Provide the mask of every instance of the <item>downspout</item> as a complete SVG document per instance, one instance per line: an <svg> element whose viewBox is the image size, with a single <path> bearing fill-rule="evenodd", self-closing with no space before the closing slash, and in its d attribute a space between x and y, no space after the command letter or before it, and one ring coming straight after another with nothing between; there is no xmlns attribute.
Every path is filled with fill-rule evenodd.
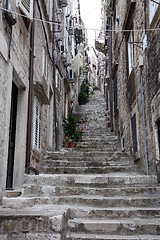
<svg viewBox="0 0 160 240"><path fill-rule="evenodd" d="M146 127L146 123L145 106L145 102L144 89L143 74L142 76L143 66L143 60L141 55L139 60L140 74L140 78L141 94L141 98L142 112L142 116L143 132L144 149L145 155L145 163L146 171L146 175L149 175L149 167L148 152L147 135ZM146 0L144 0L144 25L145 33L146 35L147 23L146 4Z"/></svg>
<svg viewBox="0 0 160 240"><path fill-rule="evenodd" d="M54 26L55 20L55 4L53 0L52 15L52 34L53 32L52 39L52 52L53 68L53 83L54 99L54 105L53 103L54 110L53 108L54 116L54 120L55 136L55 150L56 152L59 148L58 133L58 129L57 112L56 95L56 75L55 58L54 54L55 48L55 24Z"/></svg>
<svg viewBox="0 0 160 240"><path fill-rule="evenodd" d="M109 87L110 103L109 101L110 107L110 117L111 127L111 131L113 131L113 99L112 84L112 17L109 17L109 29L110 33L109 48L109 78L110 80Z"/></svg>
<svg viewBox="0 0 160 240"><path fill-rule="evenodd" d="M33 167L30 166L31 156L31 149L32 131L32 125L33 107L33 81L34 63L34 48L35 30L35 19L34 21L35 15L35 1L33 1L33 19L31 23L29 23L33 25L31 25L30 36L30 47L29 66L29 86L28 103L28 107L27 126L27 132L26 151L26 166L25 164L26 173L29 174L31 169L37 176L39 173L39 171Z"/></svg>
<svg viewBox="0 0 160 240"><path fill-rule="evenodd" d="M143 136L144 146L145 158L146 174L147 175L149 175L149 171L148 166L149 166L148 155L148 149L147 138L146 123L145 107L145 102L144 89L144 85L142 72L143 68L143 63L139 63L140 71L140 78L141 94L141 100L142 112L142 116L143 132ZM142 57L143 56L139 57L142 58Z"/></svg>

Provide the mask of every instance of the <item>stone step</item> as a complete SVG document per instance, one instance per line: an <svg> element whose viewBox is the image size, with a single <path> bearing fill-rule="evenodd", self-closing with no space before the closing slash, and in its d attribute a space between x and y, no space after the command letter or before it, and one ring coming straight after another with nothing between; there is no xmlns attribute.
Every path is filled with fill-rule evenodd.
<svg viewBox="0 0 160 240"><path fill-rule="evenodd" d="M160 218L144 219L135 218L127 219L116 220L106 219L96 219L79 218L75 219L70 219L69 222L69 231L72 232L82 233L109 234L117 234L118 231L118 235L131 235L136 234L134 235L142 234L146 234L159 235L160 233Z"/></svg>
<svg viewBox="0 0 160 240"><path fill-rule="evenodd" d="M105 159L112 160L116 161L116 160L120 161L118 160L125 158L132 159L130 155L126 152L116 151L100 151L102 152L96 151L88 151L86 152L73 150L71 149L64 149L64 150L57 152L48 152L45 159L68 159L74 158L87 159L88 161L88 158L96 159L96 161L100 159Z"/></svg>
<svg viewBox="0 0 160 240"><path fill-rule="evenodd" d="M48 232L40 233L42 232L36 233L28 232L18 233L20 232L5 234L0 234L0 240L59 240L61 239L61 235L60 233L56 233L52 231L52 233L46 233Z"/></svg>
<svg viewBox="0 0 160 240"><path fill-rule="evenodd" d="M114 160L107 159L99 159L99 161L97 161L97 158L91 158L77 157L73 158L67 157L68 158L55 159L51 159L49 158L43 161L43 166L47 165L47 167L100 167L98 168L107 167L123 167L127 166L128 167L130 166L134 168L135 164L126 158Z"/></svg>
<svg viewBox="0 0 160 240"><path fill-rule="evenodd" d="M67 236L66 240L97 240L158 240L160 239L159 235L136 235L132 236L126 235L120 236L119 234L117 235L96 234L80 233L68 233Z"/></svg>
<svg viewBox="0 0 160 240"><path fill-rule="evenodd" d="M94 151L101 152L107 151L106 152L109 150L114 151L120 150L120 147L115 146L117 145L111 146L108 145L104 146L96 146L96 145L93 147L86 146L82 147L77 144L76 150L82 152L80 151L87 152L89 151L90 152Z"/></svg>
<svg viewBox="0 0 160 240"><path fill-rule="evenodd" d="M2 202L2 207L5 208L16 209L14 208L18 209L22 209L30 207L33 207L35 204L35 199L33 198L28 197L24 197L18 196L20 197L3 197Z"/></svg>
<svg viewBox="0 0 160 240"><path fill-rule="evenodd" d="M86 134L83 134L82 137L84 139L83 142L89 143L87 142L96 143L102 143L100 142L104 143L103 142L105 143L109 141L110 142L114 142L112 141L117 142L118 140L118 138L117 137L113 135L114 136L106 136L103 138L100 136L93 137L89 136L88 137L86 136L87 137L83 136Z"/></svg>
<svg viewBox="0 0 160 240"><path fill-rule="evenodd" d="M86 195L79 195L81 196L76 195L72 195L72 196L60 196L53 196L49 198L48 196L44 197L37 197L39 196L30 197L30 201L32 201L33 205L40 204L44 205L49 204L60 204L64 205L65 204L74 206L78 205L85 206L99 207L100 205L102 208L113 207L152 207L153 205L156 207L160 207L160 198L156 196L149 197L145 196L127 196L129 197L123 196L105 197L97 195ZM23 197L20 197L15 200L15 198L3 198L2 206L5 208L19 209L22 208L22 203L24 207L25 208L30 207L30 202L26 201L26 197L21 196Z"/></svg>
<svg viewBox="0 0 160 240"><path fill-rule="evenodd" d="M53 175L49 174L31 175L26 175L25 182L23 183L28 184L41 184L51 186L61 186L78 187L82 186L89 187L121 187L125 185L126 187L129 186L154 186L152 185L157 186L157 177L155 176L149 176L132 173L114 173L110 174L78 174L80 175L75 174L69 175L71 174L59 174Z"/></svg>
<svg viewBox="0 0 160 240"><path fill-rule="evenodd" d="M73 206L72 209L70 211L70 217L73 218L95 218L104 219L108 218L110 219L137 218L137 217L141 219L146 218L159 218L160 216L160 208L156 207L116 207L112 208L110 207L104 208L96 207L98 208L89 207L85 207L77 206L74 208Z"/></svg>
<svg viewBox="0 0 160 240"><path fill-rule="evenodd" d="M78 187L52 186L48 186L40 184L40 185L34 184L36 185L30 184L25 184L23 188L23 192L22 195L27 197L31 197L38 196L44 197L49 196L47 197L58 196L81 195L97 195L106 197L121 196L149 196L156 196L156 194L160 195L160 187L127 187L115 188L117 187L109 188L96 188Z"/></svg>
<svg viewBox="0 0 160 240"><path fill-rule="evenodd" d="M56 204L58 203L63 204L67 204L78 205L76 204L87 206L92 206L96 207L100 206L104 208L109 207L152 207L150 206L160 207L160 201L159 196L151 197L147 197L139 196L141 197L136 196L124 197L126 196L119 197L121 196L116 197L112 197L92 196L87 195L89 196L82 195L80 196L74 195L71 196L65 197L66 196L62 197L53 198L53 202ZM41 199L36 199L36 200L41 202Z"/></svg>
<svg viewBox="0 0 160 240"><path fill-rule="evenodd" d="M119 145L117 141L118 140L104 140L98 141L99 140L95 141L84 141L76 143L79 145L77 146L88 147L93 147L98 146L96 147L105 146L112 146L117 145L117 146Z"/></svg>
<svg viewBox="0 0 160 240"><path fill-rule="evenodd" d="M43 166L43 168L42 172L48 174L92 174L90 173L97 174L104 174L114 172L126 172L124 171L131 172L136 172L136 166L110 166L96 167L92 166L80 167L73 166L73 167L62 166L52 167L50 163L48 167L48 165Z"/></svg>
<svg viewBox="0 0 160 240"><path fill-rule="evenodd" d="M42 239L46 240L53 239L60 239L62 234L66 233L66 228L69 216L69 211L66 209L60 209L59 206L53 206L39 206L31 208L21 209L0 209L0 239L9 239L13 240L28 239L26 240L33 239Z"/></svg>
<svg viewBox="0 0 160 240"><path fill-rule="evenodd" d="M83 126L84 131L83 132L82 138L83 136L91 138L97 137L101 139L102 140L106 138L107 140L109 137L110 136L116 136L109 130L111 129L105 129L105 131L103 127L102 129L100 128L95 129L89 128L86 127L85 129Z"/></svg>

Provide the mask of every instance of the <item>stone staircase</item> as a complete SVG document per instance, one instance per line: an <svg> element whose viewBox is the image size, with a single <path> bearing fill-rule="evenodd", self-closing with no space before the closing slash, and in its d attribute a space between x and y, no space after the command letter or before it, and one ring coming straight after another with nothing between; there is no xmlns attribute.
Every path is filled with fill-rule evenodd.
<svg viewBox="0 0 160 240"><path fill-rule="evenodd" d="M138 171L129 154L120 150L117 137L106 127L105 114L105 103L103 97L99 91L96 90L90 101L85 106L78 106L77 113L88 121L82 124L84 131L82 142L78 143L77 149L63 149L58 152L48 152L43 164L43 172L39 175L26 175L24 184L23 193L20 197L3 198L3 207L0 210L0 240L54 240L58 239L71 240L92 240L96 239L101 240L109 239L120 240L152 240L160 239L160 187L158 186L156 177L143 175Z"/></svg>

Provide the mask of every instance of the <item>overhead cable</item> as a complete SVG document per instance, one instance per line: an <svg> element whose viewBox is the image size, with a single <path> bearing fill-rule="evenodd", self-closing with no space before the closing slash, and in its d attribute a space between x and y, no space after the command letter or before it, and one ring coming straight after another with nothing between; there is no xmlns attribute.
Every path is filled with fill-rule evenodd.
<svg viewBox="0 0 160 240"><path fill-rule="evenodd" d="M23 14L9 10L6 9L2 7L0 7L0 11L1 10L12 13L13 14L26 18L27 18L31 21L36 20L34 21L41 22L53 25L62 25L63 27L63 24L58 22L49 21L42 19L38 18L34 18L30 19L29 17L24 14ZM150 28L148 29L122 29L120 30L108 29L104 31L109 32L118 32L116 33L121 32L140 32L149 31L147 32L152 31L160 31L160 28ZM98 31L102 31L102 29L90 28L84 28L87 30Z"/></svg>

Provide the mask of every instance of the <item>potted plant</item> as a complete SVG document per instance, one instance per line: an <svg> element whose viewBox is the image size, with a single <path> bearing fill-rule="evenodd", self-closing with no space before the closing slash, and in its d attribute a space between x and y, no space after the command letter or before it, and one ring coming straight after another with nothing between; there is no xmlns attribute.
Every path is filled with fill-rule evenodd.
<svg viewBox="0 0 160 240"><path fill-rule="evenodd" d="M76 142L80 141L80 140L82 136L82 130L80 129L78 124L73 114L71 112L68 119L64 119L63 121L64 137L64 146L68 145L66 146L74 148L76 147Z"/></svg>
<svg viewBox="0 0 160 240"><path fill-rule="evenodd" d="M68 148L70 143L69 138L69 136L64 136L64 140L63 144L65 148Z"/></svg>

